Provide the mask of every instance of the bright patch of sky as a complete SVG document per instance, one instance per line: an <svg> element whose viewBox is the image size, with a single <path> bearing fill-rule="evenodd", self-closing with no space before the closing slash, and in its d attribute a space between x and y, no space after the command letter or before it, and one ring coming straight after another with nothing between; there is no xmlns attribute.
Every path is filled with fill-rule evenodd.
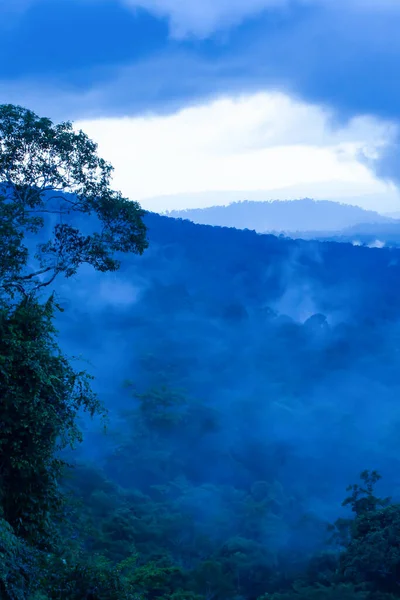
<svg viewBox="0 0 400 600"><path fill-rule="evenodd" d="M75 123L98 143L100 153L115 166L114 183L126 196L142 201L144 207L155 210L182 208L204 204L204 198L197 194L213 191L211 203L226 204L224 192L243 190L247 192L268 191L291 187L291 196L300 197L306 195L315 196L315 190L318 185L321 197L332 198L332 181L335 198L390 192L393 188L377 179L364 163L362 154L372 155L395 136L397 130L394 125L371 117L356 117L344 125L338 125L332 120L330 112L317 106L295 101L282 93L258 93L253 95L225 98L182 110L172 115L92 120ZM375 207L390 211L392 205Z"/></svg>

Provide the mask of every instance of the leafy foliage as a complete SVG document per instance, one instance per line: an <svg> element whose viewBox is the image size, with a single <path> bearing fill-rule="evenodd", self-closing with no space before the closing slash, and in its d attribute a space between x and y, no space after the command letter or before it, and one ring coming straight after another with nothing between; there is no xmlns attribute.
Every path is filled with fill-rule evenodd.
<svg viewBox="0 0 400 600"><path fill-rule="evenodd" d="M70 121L54 125L50 119L38 117L33 111L7 104L0 106L0 278L2 292L13 296L18 292L27 295L51 284L60 272L67 277L74 275L81 264L87 263L102 272L118 270L120 264L115 253L142 253L147 246L146 229L142 220L144 213L137 203L123 198L120 193L110 189L112 166L96 155L97 146L81 131L75 132ZM73 213L96 216L98 225L94 231L84 231L70 224ZM36 245L36 253L32 252L35 236L44 228L46 238Z"/></svg>
<svg viewBox="0 0 400 600"><path fill-rule="evenodd" d="M4 600L23 600L38 590L38 582L39 572L37 558L37 552L33 549L27 546L25 542L16 536L11 526L2 518L0 518L0 597Z"/></svg>
<svg viewBox="0 0 400 600"><path fill-rule="evenodd" d="M44 543L46 537L53 535L50 525L54 511L59 512L62 506L58 483L65 464L59 457L60 450L81 440L81 435L75 419L82 408L92 415L101 412L101 404L89 388L90 378L83 372L76 371L57 347L52 321L54 305L52 297L42 306L33 301L24 299L16 306L0 313L0 395L2 399L0 407L0 417L2 425L0 437L0 498L5 518L19 535L31 542Z"/></svg>
<svg viewBox="0 0 400 600"><path fill-rule="evenodd" d="M52 556L48 559L40 581L41 588L47 592L45 597L49 600L140 600L140 596L136 592L126 573L131 561L127 560L117 565L113 564L101 555L91 555L79 554L69 561Z"/></svg>
<svg viewBox="0 0 400 600"><path fill-rule="evenodd" d="M361 473L360 477L364 484L364 487L357 484L352 485L347 488L347 491L352 491L352 494L343 501L342 505L345 506L350 505L352 510L356 515L358 517L367 513L376 512L379 508L383 508L389 505L391 498L382 499L374 496L374 485L381 479L381 475L376 471L369 472L367 469Z"/></svg>
<svg viewBox="0 0 400 600"><path fill-rule="evenodd" d="M356 485L350 487L353 491L352 497L345 499L344 504L351 504L356 516L350 527L350 539L340 561L340 572L344 579L359 583L367 583L373 589L400 594L400 504L391 504L389 498L382 499L374 495L374 484L381 478L377 472L364 471L361 475L366 487L360 487Z"/></svg>

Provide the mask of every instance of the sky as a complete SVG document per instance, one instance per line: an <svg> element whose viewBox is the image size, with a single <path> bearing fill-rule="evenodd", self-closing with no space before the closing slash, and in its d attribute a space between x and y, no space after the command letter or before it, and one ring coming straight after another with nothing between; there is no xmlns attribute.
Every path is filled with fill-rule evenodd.
<svg viewBox="0 0 400 600"><path fill-rule="evenodd" d="M56 121L72 120L99 144L99 153L115 165L114 186L133 199L140 200L145 209L160 210L227 203L231 199L306 197L341 199L383 212L400 211L400 195L397 190L400 180L400 78L396 77L400 56L400 1L394 0L39 0L0 0L0 102L20 104Z"/></svg>

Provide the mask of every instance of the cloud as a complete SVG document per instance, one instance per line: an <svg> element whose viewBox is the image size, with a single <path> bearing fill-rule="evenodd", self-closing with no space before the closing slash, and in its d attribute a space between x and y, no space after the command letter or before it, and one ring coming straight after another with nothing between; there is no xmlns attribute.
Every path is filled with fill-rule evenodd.
<svg viewBox="0 0 400 600"><path fill-rule="evenodd" d="M391 13L400 11L397 0L244 0L185 0L121 0L128 6L135 8L139 7L161 17L165 17L169 19L171 34L174 38L180 39L195 36L201 38L209 37L221 29L228 29L241 23L248 18L253 18L264 12L282 12L289 17L297 6L309 8L314 7L344 13L348 12Z"/></svg>
<svg viewBox="0 0 400 600"><path fill-rule="evenodd" d="M115 119L97 119L75 123L99 143L99 152L116 167L114 184L129 197L142 200L156 195L215 190L258 190L334 181L353 186L359 186L359 190L383 191L383 187L373 178L364 164L358 160L360 152L373 149L384 143L391 129L387 123L371 118L354 118L347 125L333 128L330 111L319 107L295 101L280 93L260 93L244 96L228 97L179 111L173 115ZM167 201L163 208L173 208ZM144 202L144 206L160 209Z"/></svg>
<svg viewBox="0 0 400 600"><path fill-rule="evenodd" d="M396 75L400 58L400 3L396 1L336 0L206 0L61 0L32 0L32 4L15 19L0 18L0 53L8 58L0 64L0 101L22 104L56 119L70 118L79 119L173 113L187 106L205 103L219 97L278 90L307 103L328 107L341 126L356 116L371 115L386 120L399 121L400 80ZM373 164L386 179L395 180L399 170L387 148ZM45 32L38 43L31 44L31 31ZM1 11L10 3L2 3ZM60 37L61 28L66 34Z"/></svg>
<svg viewBox="0 0 400 600"><path fill-rule="evenodd" d="M379 145L371 154L364 150L360 154L360 160L376 173L376 176L383 181L400 183L400 135L398 130L396 135L392 135L390 140L387 144Z"/></svg>
<svg viewBox="0 0 400 600"><path fill-rule="evenodd" d="M379 249L384 247L386 243L378 239L373 242L369 244L368 243L368 248L377 248Z"/></svg>
<svg viewBox="0 0 400 600"><path fill-rule="evenodd" d="M203 38L210 36L221 28L225 29L239 24L248 17L252 17L268 9L289 8L289 0L204 0L200 2L196 0L123 0L125 4L134 8L139 7L159 16L168 18L172 37L179 39L192 36Z"/></svg>
<svg viewBox="0 0 400 600"><path fill-rule="evenodd" d="M245 19L256 7L271 6L271 0L235 0L233 14L242 15L242 23L231 28L224 37L215 36L208 40L173 41L168 39L167 19L146 12L156 0L134 0L131 11L123 0L59 0L36 0L35 7L9 29L5 20L0 22L0 52L9 58L0 65L1 102L10 97L24 104L34 102L38 107L52 105L52 114L83 118L96 113L106 115L136 114L144 111L167 112L215 96L273 89L289 92L311 102L330 106L340 115L370 114L397 118L400 94L400 80L395 76L400 58L400 9L390 2L370 3L359 0L310 0L303 2L280 3L285 9L271 9L250 21ZM223 21L228 5L217 0L174 2L163 4L158 0L151 10L171 16L173 10L189 23L194 10L201 10L202 18L218 27ZM32 29L47 32L38 44L30 44ZM59 38L60 27L67 32L73 32L73 43ZM221 17L206 16L212 13Z"/></svg>

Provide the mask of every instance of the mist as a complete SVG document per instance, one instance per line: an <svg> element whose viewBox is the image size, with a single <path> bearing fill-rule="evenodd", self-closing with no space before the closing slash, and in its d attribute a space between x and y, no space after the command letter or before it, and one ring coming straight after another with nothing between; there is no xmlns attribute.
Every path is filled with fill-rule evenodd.
<svg viewBox="0 0 400 600"><path fill-rule="evenodd" d="M147 213L150 247L142 257L124 257L120 272L103 275L85 267L71 280L60 280L55 291L63 311L56 316L61 346L70 355L84 357L83 365L94 377L93 386L110 412L106 435L99 424L83 417L85 440L74 455L81 494L84 487L95 515L100 510L99 489L87 487L87 465L97 470L104 485L113 486L136 507L126 518L136 522L133 542L143 560L158 557L161 547L183 568L193 569L208 557L227 551L242 553L240 568L246 574L246 560L268 573L281 569L297 569L316 552L331 548L326 526L347 511L341 507L348 484L356 482L362 469L379 469L384 479L378 490L398 499L400 492L400 441L397 432L400 421L400 392L399 251L394 248L367 247L344 243L295 240L233 229L200 225ZM239 589L254 589L254 581Z"/></svg>

